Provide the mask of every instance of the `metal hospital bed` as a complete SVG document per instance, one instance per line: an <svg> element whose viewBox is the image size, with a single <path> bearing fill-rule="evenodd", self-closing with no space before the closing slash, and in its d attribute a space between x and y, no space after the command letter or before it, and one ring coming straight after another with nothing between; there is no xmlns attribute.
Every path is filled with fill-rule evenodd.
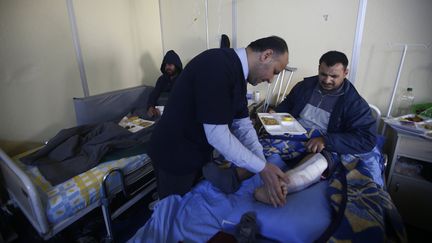
<svg viewBox="0 0 432 243"><path fill-rule="evenodd" d="M140 199L154 190L156 185L150 159L145 153L122 158L115 159L101 163L97 166L60 184L53 186L45 179L35 166L27 166L20 162L19 158L32 152L32 150L12 158L0 149L0 167L3 174L4 183L13 204L18 206L36 230L45 240L50 238L74 222L78 220L96 208L101 207L103 212L104 219L107 230L107 239L112 240L111 220L115 218ZM78 125L101 122L120 118L132 110L146 107L147 98L153 88L145 85L132 88L125 89L87 97L74 99L76 115ZM122 191L128 200L114 212L111 214L109 204L112 197ZM129 184L138 189L133 192L129 192L128 188Z"/></svg>

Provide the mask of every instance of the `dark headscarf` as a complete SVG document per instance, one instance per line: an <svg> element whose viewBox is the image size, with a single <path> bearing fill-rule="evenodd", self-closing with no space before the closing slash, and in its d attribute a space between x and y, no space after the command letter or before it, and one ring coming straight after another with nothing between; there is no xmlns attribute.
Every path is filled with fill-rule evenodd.
<svg viewBox="0 0 432 243"><path fill-rule="evenodd" d="M176 70L179 74L182 70L182 63L178 55L175 51L171 50L169 50L165 55L162 62L160 69L160 70L164 75L165 73L165 65L166 63L175 65L177 70Z"/></svg>

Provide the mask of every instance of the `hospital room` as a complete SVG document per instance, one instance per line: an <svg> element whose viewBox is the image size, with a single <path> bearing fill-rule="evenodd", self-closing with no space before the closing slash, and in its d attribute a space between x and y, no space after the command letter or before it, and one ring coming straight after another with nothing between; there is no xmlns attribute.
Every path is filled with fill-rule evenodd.
<svg viewBox="0 0 432 243"><path fill-rule="evenodd" d="M180 0L36 0L0 0L0 243L25 242L300 242L430 242L432 238L432 5L431 0Z"/></svg>

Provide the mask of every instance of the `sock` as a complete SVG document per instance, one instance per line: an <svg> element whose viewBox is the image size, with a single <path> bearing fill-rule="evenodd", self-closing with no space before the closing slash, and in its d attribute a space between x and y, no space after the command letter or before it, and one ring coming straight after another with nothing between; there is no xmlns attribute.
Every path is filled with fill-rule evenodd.
<svg viewBox="0 0 432 243"><path fill-rule="evenodd" d="M217 187L218 189L227 194L236 192L240 188L241 184L235 167L232 166L228 168L224 168L213 162L209 162L204 166L202 170L204 178L211 182L213 186Z"/></svg>

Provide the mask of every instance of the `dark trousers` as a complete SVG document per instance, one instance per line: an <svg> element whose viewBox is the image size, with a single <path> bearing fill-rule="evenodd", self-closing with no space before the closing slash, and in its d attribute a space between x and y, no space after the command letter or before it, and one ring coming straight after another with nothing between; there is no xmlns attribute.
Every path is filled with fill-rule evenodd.
<svg viewBox="0 0 432 243"><path fill-rule="evenodd" d="M202 173L201 169L189 174L182 175L178 175L162 169L156 167L153 162L153 166L155 171L157 186L157 188L159 199L162 199L170 195L178 195L182 196L191 190L193 186L199 182L202 177Z"/></svg>

